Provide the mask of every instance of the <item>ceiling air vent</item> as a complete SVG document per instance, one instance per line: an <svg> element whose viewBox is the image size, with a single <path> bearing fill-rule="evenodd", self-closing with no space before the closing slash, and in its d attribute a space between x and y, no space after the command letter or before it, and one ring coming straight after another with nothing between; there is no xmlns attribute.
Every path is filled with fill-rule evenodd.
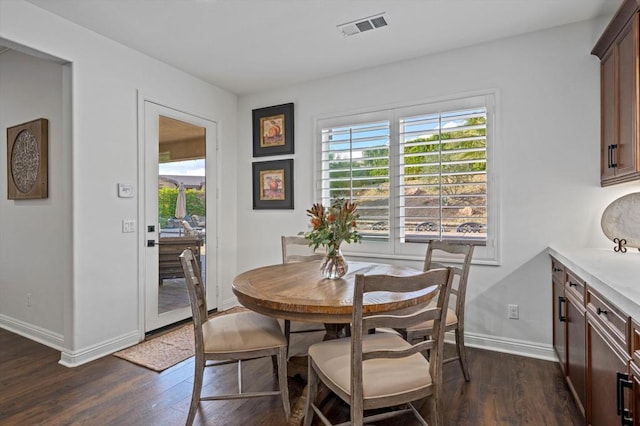
<svg viewBox="0 0 640 426"><path fill-rule="evenodd" d="M360 19L346 23L338 25L337 27L345 36L350 36L374 29L380 28L388 25L384 17L384 12L369 17Z"/></svg>

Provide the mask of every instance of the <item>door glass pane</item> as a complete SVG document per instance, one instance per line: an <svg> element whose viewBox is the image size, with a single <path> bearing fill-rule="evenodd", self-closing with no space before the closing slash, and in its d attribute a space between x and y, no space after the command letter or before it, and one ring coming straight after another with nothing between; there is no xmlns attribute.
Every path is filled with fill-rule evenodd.
<svg viewBox="0 0 640 426"><path fill-rule="evenodd" d="M171 118L160 116L159 125L158 210L158 222L160 227L159 244L159 261L158 314L190 306L184 277L178 255L189 246L199 258L203 284L205 283L206 229L205 128Z"/></svg>

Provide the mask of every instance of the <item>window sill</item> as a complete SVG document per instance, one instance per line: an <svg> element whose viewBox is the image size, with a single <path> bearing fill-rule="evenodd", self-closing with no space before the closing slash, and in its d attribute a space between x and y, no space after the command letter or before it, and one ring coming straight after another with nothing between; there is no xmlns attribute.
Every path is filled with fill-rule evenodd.
<svg viewBox="0 0 640 426"><path fill-rule="evenodd" d="M348 261L351 259L355 261L361 260L366 261L388 260L391 261L404 261L419 262L422 264L424 261L424 255L421 256L405 254L372 253L354 251L350 250L345 250L344 244L342 247L342 251ZM487 259L472 259L472 264L475 265L496 266L500 266L499 261ZM447 259L434 259L443 262L447 263ZM450 262L453 263L461 263L459 262Z"/></svg>

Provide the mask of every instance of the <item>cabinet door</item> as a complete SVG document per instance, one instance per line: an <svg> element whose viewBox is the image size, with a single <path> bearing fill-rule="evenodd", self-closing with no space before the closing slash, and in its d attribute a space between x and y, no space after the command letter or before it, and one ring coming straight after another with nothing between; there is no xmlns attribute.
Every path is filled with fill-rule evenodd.
<svg viewBox="0 0 640 426"><path fill-rule="evenodd" d="M553 297L554 316L553 325L553 335L554 347L559 360L562 371L566 376L566 300L564 294L564 283L553 280L553 289L552 293Z"/></svg>
<svg viewBox="0 0 640 426"><path fill-rule="evenodd" d="M632 424L635 426L640 426L640 416L637 414L640 409L640 368L633 360L630 364L631 379L632 385L632 405L633 409L632 416Z"/></svg>
<svg viewBox="0 0 640 426"><path fill-rule="evenodd" d="M586 319L584 306L575 302L572 298L568 297L566 302L567 346L567 379L572 390L581 407L583 414L586 404Z"/></svg>
<svg viewBox="0 0 640 426"><path fill-rule="evenodd" d="M601 181L615 176L615 172L613 151L613 147L616 143L617 136L616 99L616 60L615 50L613 47L601 61Z"/></svg>
<svg viewBox="0 0 640 426"><path fill-rule="evenodd" d="M625 182L640 178L640 164L638 148L638 108L639 98L637 80L640 73L638 59L638 34L640 26L640 17L639 13L634 13L625 25L621 27L609 49L601 56L601 182L603 186Z"/></svg>
<svg viewBox="0 0 640 426"><path fill-rule="evenodd" d="M636 78L638 73L636 59L638 53L636 49L636 27L635 22L638 18L637 14L623 30L617 43L619 67L617 88L616 92L619 100L618 120L619 132L617 139L617 146L615 150L616 174L618 176L636 172L636 127L637 107Z"/></svg>
<svg viewBox="0 0 640 426"><path fill-rule="evenodd" d="M621 418L618 412L618 382L617 373L628 374L628 361L612 343L611 339L599 329L598 325L593 322L587 314L588 358L587 377L588 387L588 403L587 423L594 426L600 426L621 425ZM625 401L626 409L629 409L629 396L625 390Z"/></svg>

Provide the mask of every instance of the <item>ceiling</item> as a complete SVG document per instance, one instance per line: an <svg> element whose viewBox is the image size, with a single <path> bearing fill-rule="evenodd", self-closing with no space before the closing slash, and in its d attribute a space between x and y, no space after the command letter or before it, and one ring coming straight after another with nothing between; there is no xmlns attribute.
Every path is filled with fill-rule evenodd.
<svg viewBox="0 0 640 426"><path fill-rule="evenodd" d="M623 0L46 0L27 0L40 7L236 94L243 95L409 59L501 38L613 14ZM337 29L338 25L381 13L384 12L388 26L346 37Z"/></svg>

